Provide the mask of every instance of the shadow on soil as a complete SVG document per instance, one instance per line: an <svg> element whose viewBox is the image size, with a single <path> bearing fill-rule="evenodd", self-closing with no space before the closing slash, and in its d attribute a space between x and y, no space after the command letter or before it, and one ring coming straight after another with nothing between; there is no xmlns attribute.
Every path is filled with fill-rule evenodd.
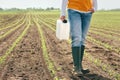
<svg viewBox="0 0 120 80"><path fill-rule="evenodd" d="M85 74L87 75L77 76L72 75L71 77L71 80L112 80L110 79L97 74Z"/></svg>

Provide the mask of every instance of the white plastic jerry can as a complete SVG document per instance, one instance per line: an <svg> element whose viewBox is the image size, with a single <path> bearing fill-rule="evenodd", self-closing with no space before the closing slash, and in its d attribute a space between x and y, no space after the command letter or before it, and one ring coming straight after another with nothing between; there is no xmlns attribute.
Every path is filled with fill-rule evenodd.
<svg viewBox="0 0 120 80"><path fill-rule="evenodd" d="M63 21L59 19L58 21L57 19L56 28L56 37L61 40L68 40L69 39L70 31L70 25L68 21L66 20Z"/></svg>

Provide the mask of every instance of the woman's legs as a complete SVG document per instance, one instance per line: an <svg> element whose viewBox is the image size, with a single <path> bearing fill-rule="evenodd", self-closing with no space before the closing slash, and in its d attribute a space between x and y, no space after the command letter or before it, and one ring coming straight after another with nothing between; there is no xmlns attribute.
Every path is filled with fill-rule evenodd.
<svg viewBox="0 0 120 80"><path fill-rule="evenodd" d="M82 60L84 52L84 49L82 48L85 48L80 46L84 46L85 38L88 30L91 17L92 14L91 13L85 14L87 13L82 13L69 9L68 12L69 19L71 28L71 32L70 30L71 34L72 44L72 53L74 65L76 71L81 71L82 69Z"/></svg>

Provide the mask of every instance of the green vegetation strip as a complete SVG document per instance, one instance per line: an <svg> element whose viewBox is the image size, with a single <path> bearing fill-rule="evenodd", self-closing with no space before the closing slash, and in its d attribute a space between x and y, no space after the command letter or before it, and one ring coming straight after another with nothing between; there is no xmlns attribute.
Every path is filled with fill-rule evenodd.
<svg viewBox="0 0 120 80"><path fill-rule="evenodd" d="M110 34L119 35L120 36L119 32L114 32L110 30L106 30L102 28L96 27L91 27L91 30L98 31L98 30L103 32L107 32L108 36Z"/></svg>
<svg viewBox="0 0 120 80"><path fill-rule="evenodd" d="M90 33L93 33L107 38L108 40L108 38L118 40L120 41L120 38L109 34L107 35L104 33L93 30L90 29L90 31L89 29Z"/></svg>
<svg viewBox="0 0 120 80"><path fill-rule="evenodd" d="M1 56L0 59L0 64L1 64L5 61L7 57L13 50L23 37L26 33L30 26L30 21L27 26L22 33L15 41L11 46L6 52L5 55Z"/></svg>
<svg viewBox="0 0 120 80"><path fill-rule="evenodd" d="M9 15L10 16L11 17L6 18L8 19L3 19L4 18L5 17L1 17L2 19L2 20L1 19L0 23L6 22L4 21L11 19L15 16L17 15ZM6 13L6 15L1 15L4 16L8 16L8 13L7 15Z"/></svg>
<svg viewBox="0 0 120 80"><path fill-rule="evenodd" d="M56 74L55 68L53 62L49 59L48 52L46 47L46 43L44 42L46 42L44 38L44 35L40 26L38 23L38 20L34 20L35 23L38 28L39 33L41 38L40 38L42 42L43 55L48 66L49 71L50 69L51 74L54 78L54 80L59 80L59 79Z"/></svg>
<svg viewBox="0 0 120 80"><path fill-rule="evenodd" d="M0 28L0 31L14 26L21 22L22 20L23 22L24 16L23 18L15 20L12 24L11 22L7 27L4 27Z"/></svg>
<svg viewBox="0 0 120 80"><path fill-rule="evenodd" d="M85 53L85 56L92 62L97 66L102 68L101 69L109 74L109 76L113 76L112 77L116 79L114 80L119 80L120 78L120 74L111 69L111 66L102 62L101 60L97 59L96 59L91 55L89 53ZM101 65L102 65L102 66L101 67Z"/></svg>
<svg viewBox="0 0 120 80"><path fill-rule="evenodd" d="M40 22L41 22L48 27L54 31L56 31L53 27L41 20Z"/></svg>
<svg viewBox="0 0 120 80"><path fill-rule="evenodd" d="M20 27L25 23L25 19L21 24L17 25L15 28L11 29L3 35L0 36L0 39L4 38L6 36Z"/></svg>
<svg viewBox="0 0 120 80"><path fill-rule="evenodd" d="M107 49L112 50L110 51L115 51L116 53L120 54L119 52L120 50L120 48L116 49L114 49L114 47L106 43L104 43L89 36L87 37L88 41L92 41L90 42L95 43L98 45L105 47Z"/></svg>

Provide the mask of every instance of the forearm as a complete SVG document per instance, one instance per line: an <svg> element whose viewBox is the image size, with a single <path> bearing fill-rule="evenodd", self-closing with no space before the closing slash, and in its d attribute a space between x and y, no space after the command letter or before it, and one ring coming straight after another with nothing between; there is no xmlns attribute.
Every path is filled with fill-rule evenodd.
<svg viewBox="0 0 120 80"><path fill-rule="evenodd" d="M62 0L61 9L61 16L65 16L66 14L66 8L68 0Z"/></svg>
<svg viewBox="0 0 120 80"><path fill-rule="evenodd" d="M97 1L98 0L93 0L93 5L94 11L96 11L98 6Z"/></svg>

